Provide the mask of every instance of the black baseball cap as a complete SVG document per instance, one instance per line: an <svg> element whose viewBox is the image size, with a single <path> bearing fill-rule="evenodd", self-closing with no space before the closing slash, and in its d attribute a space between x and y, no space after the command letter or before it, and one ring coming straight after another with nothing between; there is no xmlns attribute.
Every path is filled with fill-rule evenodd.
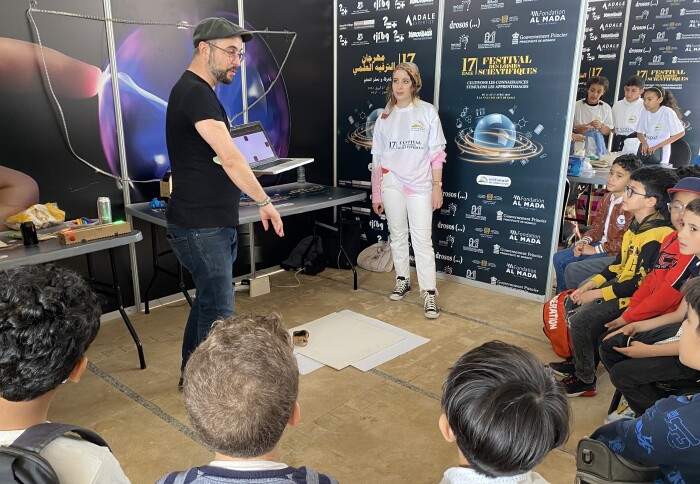
<svg viewBox="0 0 700 484"><path fill-rule="evenodd" d="M243 28L224 18L216 17L212 17L201 20L196 26L193 35L193 43L195 47L201 42L216 39L221 39L240 36L243 42L247 42L253 39L253 34Z"/></svg>

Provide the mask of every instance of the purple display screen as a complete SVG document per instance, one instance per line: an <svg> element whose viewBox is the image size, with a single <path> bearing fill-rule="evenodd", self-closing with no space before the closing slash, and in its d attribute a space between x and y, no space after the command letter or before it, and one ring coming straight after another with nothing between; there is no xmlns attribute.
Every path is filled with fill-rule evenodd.
<svg viewBox="0 0 700 484"><path fill-rule="evenodd" d="M277 157L265 133L261 130L253 130L245 129L243 130L232 132L232 138L235 144L241 152L250 165L251 164Z"/></svg>

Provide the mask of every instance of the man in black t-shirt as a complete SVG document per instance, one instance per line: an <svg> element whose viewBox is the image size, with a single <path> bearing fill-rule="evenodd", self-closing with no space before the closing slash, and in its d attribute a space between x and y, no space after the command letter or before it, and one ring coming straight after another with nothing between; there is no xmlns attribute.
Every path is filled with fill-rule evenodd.
<svg viewBox="0 0 700 484"><path fill-rule="evenodd" d="M172 173L173 187L166 215L168 226L167 238L180 263L192 274L197 293L184 331L181 371L196 347L206 336L213 322L232 316L234 304L232 267L236 257L239 202L242 190L258 203L263 226L267 231L270 221L277 235L283 236L283 224L278 213L229 135L229 120L213 89L219 83L230 84L243 59L242 43L252 39L251 33L223 18L206 18L196 26L193 37L195 51L191 64L171 91L166 114L166 138Z"/></svg>

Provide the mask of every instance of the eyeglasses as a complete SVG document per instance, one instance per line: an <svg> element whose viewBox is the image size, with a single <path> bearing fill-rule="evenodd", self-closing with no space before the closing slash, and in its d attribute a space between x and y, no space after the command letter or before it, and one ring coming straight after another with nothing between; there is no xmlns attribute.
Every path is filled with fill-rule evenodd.
<svg viewBox="0 0 700 484"><path fill-rule="evenodd" d="M673 202L675 203L667 203L667 205L669 212L675 213L679 213L684 212L687 206L679 203L677 202Z"/></svg>
<svg viewBox="0 0 700 484"><path fill-rule="evenodd" d="M212 47L213 47L226 53L231 60L237 57L238 57L239 61L244 62L245 52L230 51L226 49L224 49L210 42L204 42Z"/></svg>
<svg viewBox="0 0 700 484"><path fill-rule="evenodd" d="M650 196L649 195L637 192L631 187L631 186L627 185L625 187L625 191L626 195L630 198L634 195L639 195L645 197L643 198L647 198Z"/></svg>

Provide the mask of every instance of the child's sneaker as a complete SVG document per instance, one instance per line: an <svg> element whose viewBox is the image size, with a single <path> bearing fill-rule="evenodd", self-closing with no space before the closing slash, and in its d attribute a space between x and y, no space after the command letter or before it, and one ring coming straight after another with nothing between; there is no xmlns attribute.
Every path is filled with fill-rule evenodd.
<svg viewBox="0 0 700 484"><path fill-rule="evenodd" d="M440 312L436 304L435 298L437 294L437 290L427 290L423 293L424 303L424 314L426 318L430 319L434 319L439 318Z"/></svg>
<svg viewBox="0 0 700 484"><path fill-rule="evenodd" d="M550 362L548 365L552 372L561 377L567 377L573 375L575 372L575 365L572 357L568 357L562 362Z"/></svg>
<svg viewBox="0 0 700 484"><path fill-rule="evenodd" d="M596 379L591 383L586 383L584 382L574 375L565 378L562 382L566 389L567 397L576 397L580 396L587 397L591 397L597 395L596 384Z"/></svg>
<svg viewBox="0 0 700 484"><path fill-rule="evenodd" d="M402 298L411 292L409 280L403 277L399 276L396 280L396 286L392 292L389 296L390 300L398 301L404 299Z"/></svg>
<svg viewBox="0 0 700 484"><path fill-rule="evenodd" d="M624 418L635 418L636 416L633 410L628 406L627 402L623 399L617 409L608 415L605 420L605 423L611 423Z"/></svg>

